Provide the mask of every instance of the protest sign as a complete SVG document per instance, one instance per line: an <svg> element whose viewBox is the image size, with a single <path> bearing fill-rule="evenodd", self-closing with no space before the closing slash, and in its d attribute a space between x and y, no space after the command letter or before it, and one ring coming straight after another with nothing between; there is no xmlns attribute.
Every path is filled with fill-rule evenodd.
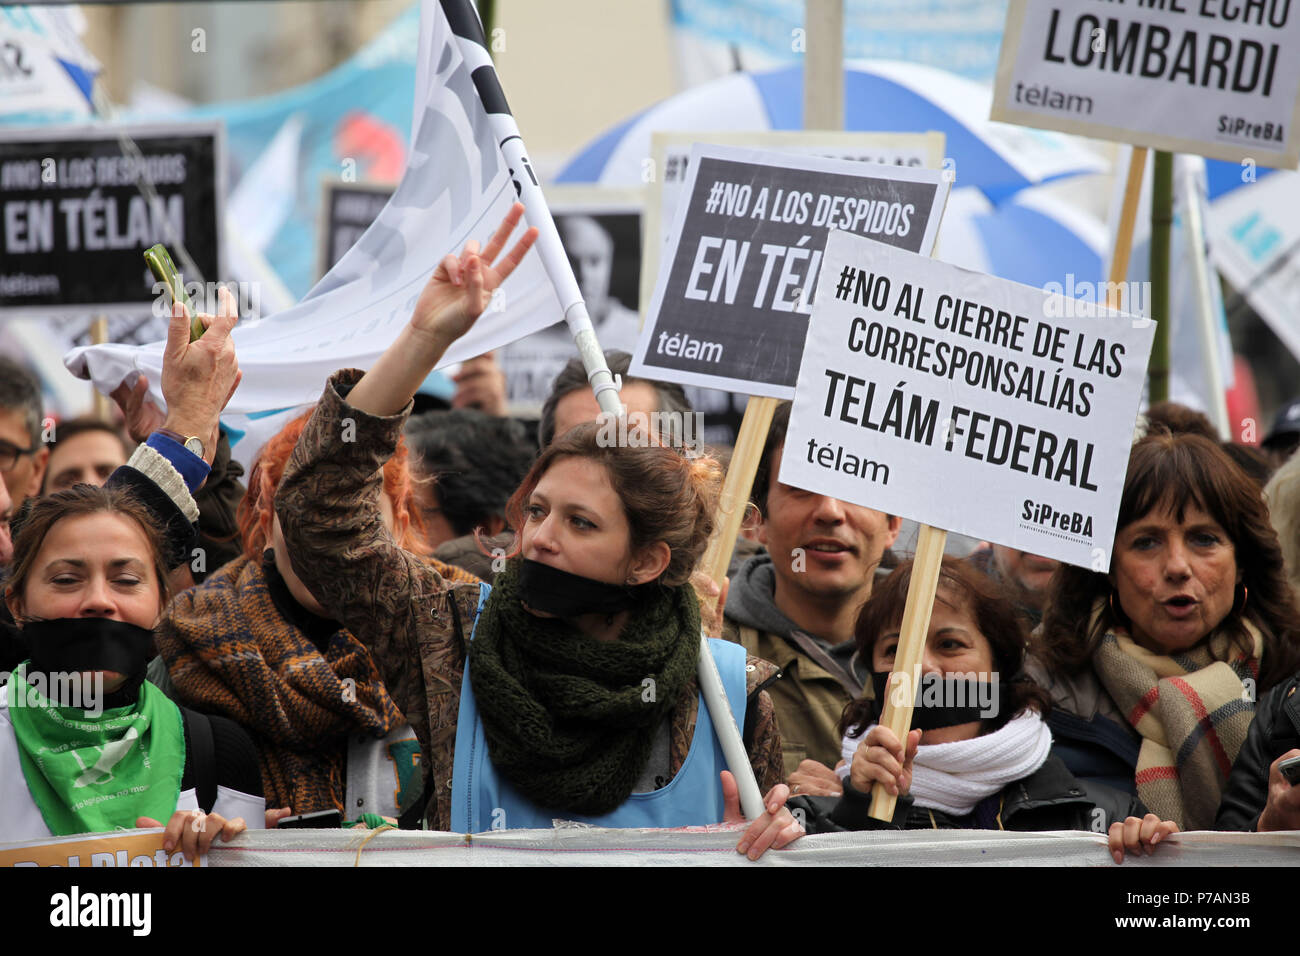
<svg viewBox="0 0 1300 956"><path fill-rule="evenodd" d="M318 232L318 264L317 277L322 276L337 264L379 215L396 188L394 184L347 182L340 180L324 180L322 186L321 220Z"/></svg>
<svg viewBox="0 0 1300 956"><path fill-rule="evenodd" d="M692 150L684 192L690 199L678 206L671 244L630 369L636 375L775 398L791 398L828 231L845 227L880 242L928 254L932 248L950 184L940 172L695 144Z"/></svg>
<svg viewBox="0 0 1300 956"><path fill-rule="evenodd" d="M209 122L153 126L73 127L0 131L0 315L117 313L149 316L159 299L141 253L151 245L164 242L175 255L179 238L206 281L220 279L220 232L224 171L220 124ZM128 135L139 148L140 156L125 153L119 136ZM187 283L199 280L198 276L184 276Z"/></svg>
<svg viewBox="0 0 1300 956"><path fill-rule="evenodd" d="M804 352L780 476L782 482L1018 549L1101 570L1110 566L1110 551L1154 323L1089 303L946 265L837 231L828 243L825 262L835 285L817 300Z"/></svg>
<svg viewBox="0 0 1300 956"><path fill-rule="evenodd" d="M103 834L81 834L45 840L0 845L0 867L183 867L206 866L206 854L195 861L187 861L179 848L169 852L163 849L164 830L159 828Z"/></svg>
<svg viewBox="0 0 1300 956"><path fill-rule="evenodd" d="M658 173L645 214L645 247L641 280L640 303L647 308L652 298L662 253L671 241L671 230L687 178L692 144L696 142L793 154L915 168L938 169L942 164L945 139L942 133L872 133L829 131L719 131L697 132L653 132L651 169Z"/></svg>
<svg viewBox="0 0 1300 956"><path fill-rule="evenodd" d="M1010 1L996 83L991 119L1234 161L1250 160L1259 165L1295 168L1300 157L1297 126L1300 121L1300 16L1292 17L1290 0L1238 3L1231 0L1171 0L1157 4L1098 4L1096 0Z"/></svg>
<svg viewBox="0 0 1300 956"><path fill-rule="evenodd" d="M672 239L671 229L689 170L691 146L696 142L759 149L793 154L915 168L938 169L943 162L944 139L943 133L871 133L818 130L814 131L761 131L653 132L651 170L658 172L645 209L645 241L640 283L640 304L647 309L652 299L662 254ZM696 411L705 415L704 439L707 444L735 445L748 395L686 385L686 393Z"/></svg>

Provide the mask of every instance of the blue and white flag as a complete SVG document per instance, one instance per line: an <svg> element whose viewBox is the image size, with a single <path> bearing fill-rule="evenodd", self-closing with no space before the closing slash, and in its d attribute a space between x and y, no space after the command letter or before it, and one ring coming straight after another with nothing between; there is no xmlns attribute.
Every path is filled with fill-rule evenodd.
<svg viewBox="0 0 1300 956"><path fill-rule="evenodd" d="M12 125L26 125L84 120L93 115L91 100L94 79L100 70L100 64L82 43L80 37L86 27L84 16L76 6L39 5L27 6L0 6L0 122Z"/></svg>
<svg viewBox="0 0 1300 956"><path fill-rule="evenodd" d="M477 20L453 30L443 6L461 21L475 14L462 0L424 0L421 19L420 52L415 99L417 110L406 168L391 200L363 236L295 307L239 328L233 333L244 379L222 418L233 438L234 457L247 462L294 411L318 399L328 376L341 367L369 367L406 325L418 296L442 257L459 249L471 238L485 241L521 194L527 206L528 224L541 226L550 218L516 133L503 152L500 128L510 117L481 38ZM533 254L514 271L471 332L450 347L441 364L449 365L491 350L558 321L565 314L539 254ZM72 350L65 359L68 368L107 393L141 370L148 375L157 402L163 343L137 347L110 344Z"/></svg>

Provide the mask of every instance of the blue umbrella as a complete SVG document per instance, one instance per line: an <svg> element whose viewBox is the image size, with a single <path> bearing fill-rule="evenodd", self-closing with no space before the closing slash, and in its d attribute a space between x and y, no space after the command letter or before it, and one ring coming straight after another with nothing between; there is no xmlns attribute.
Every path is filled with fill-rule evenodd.
<svg viewBox="0 0 1300 956"><path fill-rule="evenodd" d="M1040 288L1045 287L1076 298L1104 301L1104 295L1097 296L1107 245L1107 232L1101 220L1033 187L994 207L976 187L953 189L944 216L935 257L952 264Z"/></svg>
<svg viewBox="0 0 1300 956"><path fill-rule="evenodd" d="M988 121L992 92L980 84L935 68L889 61L861 61L845 71L846 130L884 132L943 132L947 139L946 154L955 161L955 186L977 186L992 200L998 203L1021 189L1069 176L1106 171L1109 164L1070 136ZM733 74L689 90L642 111L605 133L579 152L558 175L557 182L596 182L606 185L641 186L642 162L650 153L650 135L657 130L790 130L802 128L802 67L763 72Z"/></svg>

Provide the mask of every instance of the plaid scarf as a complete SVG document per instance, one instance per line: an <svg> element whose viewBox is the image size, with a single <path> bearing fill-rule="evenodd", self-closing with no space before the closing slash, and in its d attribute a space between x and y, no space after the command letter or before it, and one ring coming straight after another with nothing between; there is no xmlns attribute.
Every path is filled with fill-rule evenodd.
<svg viewBox="0 0 1300 956"><path fill-rule="evenodd" d="M1230 636L1222 632L1181 654L1165 656L1140 647L1122 629L1107 632L1094 658L1094 669L1106 689L1142 738L1135 779L1140 800L1153 812L1187 830L1212 829L1226 778L1245 740L1254 712L1254 694L1247 689L1256 683L1264 641L1255 626L1242 619L1254 646L1249 656L1230 646ZM1094 609L1094 624L1102 608Z"/></svg>
<svg viewBox="0 0 1300 956"><path fill-rule="evenodd" d="M175 599L157 633L157 646L182 699L192 707L229 716L251 733L259 749L267 807L291 807L296 814L344 808L347 737L352 733L381 738L405 719L385 689L379 670L364 645L346 629L337 628L322 653L300 628L289 622L273 602L263 564L241 556Z"/></svg>

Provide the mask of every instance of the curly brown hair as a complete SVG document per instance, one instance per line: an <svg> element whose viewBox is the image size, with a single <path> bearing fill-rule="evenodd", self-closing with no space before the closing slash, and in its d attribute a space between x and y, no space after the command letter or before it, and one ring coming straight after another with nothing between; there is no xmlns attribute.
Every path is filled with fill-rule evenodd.
<svg viewBox="0 0 1300 956"><path fill-rule="evenodd" d="M722 471L716 459L706 456L691 458L657 441L616 445L600 440L602 425L592 422L575 427L546 446L506 506L506 517L512 529L524 528L524 508L543 475L559 458L578 457L594 460L604 466L612 486L623 506L630 530L630 548L634 552L657 541L664 541L670 549L670 564L658 580L670 587L686 584L704 552L713 531ZM512 554L518 554L523 544L518 534Z"/></svg>
<svg viewBox="0 0 1300 956"><path fill-rule="evenodd" d="M1014 717L1030 709L1045 715L1050 707L1048 695L1023 671L1028 638L1021 616L1004 586L957 557L944 556L934 600L952 607L967 609L991 648L996 671L1009 688L1009 705L990 722L989 730L999 729ZM914 561L908 560L899 564L886 580L876 585L858 615L854 633L859 655L870 664L874 646L882 636L898 628L902 623ZM879 720L880 703L864 696L848 704L841 718L838 732L859 737L868 725Z"/></svg>
<svg viewBox="0 0 1300 956"><path fill-rule="evenodd" d="M313 407L290 421L277 433L268 440L256 457L248 481L248 490L237 506L236 518L244 556L252 560L258 559L271 542L275 494L299 437L315 411ZM389 497L393 506L395 539L401 548L419 554L428 554L425 524L415 497L415 482L410 469L408 446L404 437L399 439L394 453L383 465L383 490Z"/></svg>
<svg viewBox="0 0 1300 956"><path fill-rule="evenodd" d="M1260 663L1259 690L1263 692L1300 670L1300 611L1285 576L1282 552L1258 486L1215 442L1196 434L1172 434L1161 431L1147 436L1132 448L1116 525L1117 534L1154 511L1171 514L1180 523L1189 505L1202 510L1223 528L1234 546L1237 565L1248 594L1243 607L1235 606L1211 633L1227 632L1238 649L1249 652L1252 644L1242 621L1249 620L1263 635L1264 649ZM1041 636L1035 643L1034 652L1049 670L1074 675L1085 669L1108 631L1128 627L1111 607L1111 575L1063 564L1053 578ZM1093 625L1093 610L1102 609Z"/></svg>

